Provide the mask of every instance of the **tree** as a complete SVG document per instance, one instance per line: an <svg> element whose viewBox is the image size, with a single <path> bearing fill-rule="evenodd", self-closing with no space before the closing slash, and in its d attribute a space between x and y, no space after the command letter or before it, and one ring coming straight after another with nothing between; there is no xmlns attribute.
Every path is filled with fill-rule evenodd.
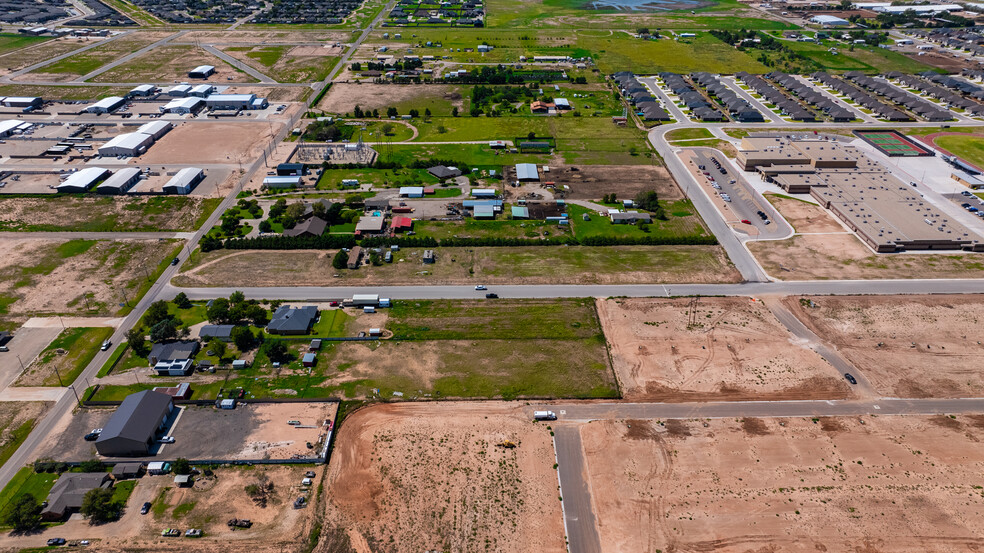
<svg viewBox="0 0 984 553"><path fill-rule="evenodd" d="M224 298L218 298L212 301L212 305L206 310L206 316L210 323L215 324L222 324L229 321L230 313L230 303L228 299Z"/></svg>
<svg viewBox="0 0 984 553"><path fill-rule="evenodd" d="M36 528L40 525L42 508L36 497L30 494L24 493L15 500L10 506L4 518L4 523L19 532L24 532L32 530Z"/></svg>
<svg viewBox="0 0 984 553"><path fill-rule="evenodd" d="M363 117L363 113L359 105L356 105L353 110L353 114L355 118L361 118Z"/></svg>
<svg viewBox="0 0 984 553"><path fill-rule="evenodd" d="M83 497L80 513L89 519L91 523L100 523L109 521L117 517L119 513L120 507L117 503L112 501L114 491L110 488L95 488L87 492Z"/></svg>
<svg viewBox="0 0 984 553"><path fill-rule="evenodd" d="M447 132L447 128L442 125L438 125L436 130L439 134L443 134Z"/></svg>
<svg viewBox="0 0 984 553"><path fill-rule="evenodd" d="M146 341L144 333L140 328L131 328L126 334L127 343L132 350L141 356L145 350L145 343Z"/></svg>
<svg viewBox="0 0 984 553"><path fill-rule="evenodd" d="M431 110L428 108L426 108L425 111L425 117L430 118L432 115Z"/></svg>
<svg viewBox="0 0 984 553"><path fill-rule="evenodd" d="M636 206L649 211L653 211L659 206L658 199L658 193L654 190L645 190L638 193L634 200Z"/></svg>
<svg viewBox="0 0 984 553"><path fill-rule="evenodd" d="M105 468L104 464L100 461L96 459L90 459L80 463L79 467L81 471L86 473L93 472L102 472Z"/></svg>
<svg viewBox="0 0 984 553"><path fill-rule="evenodd" d="M259 225L259 231L262 233L269 233L273 231L273 227L269 220L262 220Z"/></svg>
<svg viewBox="0 0 984 553"><path fill-rule="evenodd" d="M386 136L388 136L392 134L394 127L395 126L391 123L387 122L387 123L382 124L380 128L381 132Z"/></svg>
<svg viewBox="0 0 984 553"><path fill-rule="evenodd" d="M284 362L290 359L287 347L282 341L269 341L264 346L264 351L269 359L274 362Z"/></svg>
<svg viewBox="0 0 984 553"><path fill-rule="evenodd" d="M332 264L333 268L339 270L347 268L348 262L348 257L347 253L340 249L335 255L333 259Z"/></svg>
<svg viewBox="0 0 984 553"><path fill-rule="evenodd" d="M532 131L530 132L529 132L527 136L528 140L534 140L536 137L536 133Z"/></svg>
<svg viewBox="0 0 984 553"><path fill-rule="evenodd" d="M419 111L415 109L411 109L408 113L412 118L418 118L419 116Z"/></svg>
<svg viewBox="0 0 984 553"><path fill-rule="evenodd" d="M242 303L246 300L244 292L239 291L234 291L229 297L229 302L233 305L238 305Z"/></svg>
<svg viewBox="0 0 984 553"><path fill-rule="evenodd" d="M176 475L187 475L192 473L192 469L188 459L178 457L172 464L172 469Z"/></svg>
<svg viewBox="0 0 984 553"><path fill-rule="evenodd" d="M151 341L157 343L172 339L177 337L177 327L174 320L169 318L161 321L150 330L150 337Z"/></svg>
<svg viewBox="0 0 984 553"><path fill-rule="evenodd" d="M191 307L192 303L184 292L179 292L172 301L177 308L181 309L186 309Z"/></svg>
<svg viewBox="0 0 984 553"><path fill-rule="evenodd" d="M218 339L213 337L207 344L207 351L211 351L213 355L217 357L221 364L222 359L226 353L227 347L225 343Z"/></svg>
<svg viewBox="0 0 984 553"><path fill-rule="evenodd" d="M158 300L150 305L144 317L145 323L149 328L154 326L163 320L170 318L167 302L163 300Z"/></svg>
<svg viewBox="0 0 984 553"><path fill-rule="evenodd" d="M452 117L458 117L459 113L459 111L457 107L453 107L451 114L452 114Z"/></svg>
<svg viewBox="0 0 984 553"><path fill-rule="evenodd" d="M249 328L242 326L237 326L232 329L231 333L231 337L235 345L240 352L244 352L252 349L255 339L255 338L252 332Z"/></svg>
<svg viewBox="0 0 984 553"><path fill-rule="evenodd" d="M387 110L387 117L394 117L398 116L398 113L397 108L393 107L389 107Z"/></svg>
<svg viewBox="0 0 984 553"><path fill-rule="evenodd" d="M378 109L373 109L372 113L372 117L375 118L379 118L379 114Z"/></svg>
<svg viewBox="0 0 984 553"><path fill-rule="evenodd" d="M319 218L324 219L327 211L327 208L324 203L319 201L312 204L312 211L313 215Z"/></svg>

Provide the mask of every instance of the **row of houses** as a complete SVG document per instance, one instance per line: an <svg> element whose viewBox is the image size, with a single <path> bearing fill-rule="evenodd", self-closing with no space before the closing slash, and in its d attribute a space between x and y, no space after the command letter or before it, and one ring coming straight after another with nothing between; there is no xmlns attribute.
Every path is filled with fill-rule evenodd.
<svg viewBox="0 0 984 553"><path fill-rule="evenodd" d="M812 73L811 78L846 96L855 102L875 113L878 117L893 122L909 122L913 119L906 114L884 103L850 83L824 72Z"/></svg>
<svg viewBox="0 0 984 553"><path fill-rule="evenodd" d="M741 97L733 90L718 80L717 76L704 72L691 73L691 80L702 86L722 104L738 122L764 122L765 120L761 112L752 107L748 101Z"/></svg>
<svg viewBox="0 0 984 553"><path fill-rule="evenodd" d="M772 104L781 110L782 114L796 121L816 121L816 116L797 102L788 97L760 76L751 74L746 72L739 72L735 77L764 98L767 102Z"/></svg>
<svg viewBox="0 0 984 553"><path fill-rule="evenodd" d="M705 97L699 92L682 76L678 74L669 72L662 72L658 75L663 81L665 86L672 92L679 97L681 102L690 110L693 116L704 122L719 122L724 120L724 115L719 111L711 106Z"/></svg>
<svg viewBox="0 0 984 553"><path fill-rule="evenodd" d="M948 107L962 109L975 116L984 115L984 104L976 100L984 100L984 88L969 82L946 75L941 75L934 72L923 73L918 76L903 74L899 72L891 72L886 74L886 78L899 82L903 85L921 92L946 103Z"/></svg>
<svg viewBox="0 0 984 553"><path fill-rule="evenodd" d="M949 110L942 109L935 104L908 93L886 82L877 80L857 71L845 73L844 77L865 89L887 98L894 102L907 108L912 112L928 121L937 122L948 121L954 119Z"/></svg>
<svg viewBox="0 0 984 553"><path fill-rule="evenodd" d="M984 57L984 37L978 29L954 28L940 28L929 30L911 30L906 32L910 35L926 41L935 43L947 48L965 51L975 56Z"/></svg>
<svg viewBox="0 0 984 553"><path fill-rule="evenodd" d="M840 105L819 91L791 75L780 72L772 72L764 76L783 88L789 93L823 113L834 122L850 122L857 118L855 113L850 109Z"/></svg>
<svg viewBox="0 0 984 553"><path fill-rule="evenodd" d="M635 109L636 113L646 121L671 121L670 115L657 101L648 88L641 83L632 72L624 71L613 74L612 77L622 95Z"/></svg>
<svg viewBox="0 0 984 553"><path fill-rule="evenodd" d="M145 193L136 185L142 181L144 175L139 168L131 167L126 167L113 172L108 169L99 167L87 167L69 175L63 182L56 187L57 193L86 193L95 187L95 192L99 194L113 195ZM182 168L163 186L163 194L187 195L205 178L204 171L199 168Z"/></svg>

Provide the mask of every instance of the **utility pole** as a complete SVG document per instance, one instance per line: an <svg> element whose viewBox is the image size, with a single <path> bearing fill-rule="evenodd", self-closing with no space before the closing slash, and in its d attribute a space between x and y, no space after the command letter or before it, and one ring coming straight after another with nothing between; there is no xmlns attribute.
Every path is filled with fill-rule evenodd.
<svg viewBox="0 0 984 553"><path fill-rule="evenodd" d="M81 407L82 403L76 389L75 389L74 385L70 385L69 388L72 389L73 393L74 393L77 400L77 404Z"/></svg>
<svg viewBox="0 0 984 553"><path fill-rule="evenodd" d="M61 376L60 377L60 372L58 371L57 364L54 364L53 367L55 371L58 378L59 384L60 387L64 387Z"/></svg>

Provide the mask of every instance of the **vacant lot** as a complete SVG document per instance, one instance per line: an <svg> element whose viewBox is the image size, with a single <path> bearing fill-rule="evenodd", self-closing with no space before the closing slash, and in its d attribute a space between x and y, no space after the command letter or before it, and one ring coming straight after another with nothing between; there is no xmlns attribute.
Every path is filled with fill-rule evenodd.
<svg viewBox="0 0 984 553"><path fill-rule="evenodd" d="M167 231L190 231L199 228L219 203L221 199L190 196L176 196L144 198L64 195L40 198L36 197L24 197L0 198L0 231L77 231L100 232Z"/></svg>
<svg viewBox="0 0 984 553"><path fill-rule="evenodd" d="M689 298L673 299L611 299L598 301L598 311L609 346L614 369L625 399L667 401L828 399L848 397L851 391L819 355L806 347L790 343L791 336L763 303L746 298L701 298L695 302Z"/></svg>
<svg viewBox="0 0 984 553"><path fill-rule="evenodd" d="M465 104L468 100L462 98L462 87L446 86L397 86L381 84L363 84L335 83L317 107L331 113L343 114L353 112L356 105L365 110L377 109L384 113L388 107L396 107L400 113L406 113L411 109L417 109L421 114L428 108L434 115L449 116L453 107L458 107L461 112L467 112Z"/></svg>
<svg viewBox="0 0 984 553"><path fill-rule="evenodd" d="M656 190L661 200L678 200L685 196L664 167L641 165L624 166L588 165L571 168L566 166L550 167L550 172L541 175L542 181L555 181L558 192L566 190L566 198L598 200L605 195L615 193L618 199L632 199L641 191Z"/></svg>
<svg viewBox="0 0 984 553"><path fill-rule="evenodd" d="M235 82L256 82L257 80L197 46L187 45L166 45L154 49L130 61L98 75L95 79L101 82L125 82L148 81L152 82L183 81L188 80L188 70L200 65L214 65L217 72L203 82L227 82L227 77L232 77Z"/></svg>
<svg viewBox="0 0 984 553"><path fill-rule="evenodd" d="M589 481L603 552L673 551L787 551L792 552L847 551L881 552L974 551L984 542L984 532L978 522L984 514L984 495L980 490L980 473L984 466L984 418L977 416L950 418L942 415L931 417L878 417L807 419L736 419L605 422L595 422L581 427Z"/></svg>
<svg viewBox="0 0 984 553"><path fill-rule="evenodd" d="M6 462L33 429L37 421L41 418L50 404L43 402L2 402L0 406L0 465ZM0 505L0 513L3 512L4 505Z"/></svg>
<svg viewBox="0 0 984 553"><path fill-rule="evenodd" d="M818 205L799 200L791 197L777 194L766 194L765 197L780 213L793 228L796 233L804 234L815 233L841 233L848 234L847 230L839 224L837 220L824 209Z"/></svg>
<svg viewBox="0 0 984 553"><path fill-rule="evenodd" d="M225 123L217 122L209 124L185 124L179 126L167 134L140 158L140 163L174 163L176 159L183 163L239 163L246 164L260 155L263 149L281 128L281 124L265 123Z"/></svg>
<svg viewBox="0 0 984 553"><path fill-rule="evenodd" d="M41 43L14 50L0 55L0 71L6 70L12 71L85 47L95 41L82 38L61 38L59 39L50 39Z"/></svg>
<svg viewBox="0 0 984 553"><path fill-rule="evenodd" d="M979 369L984 347L979 343L980 335L972 330L980 326L984 296L907 296L898 297L813 297L813 307L806 307L796 298L789 298L784 302L812 329L846 355L868 378L881 394L899 397L979 397L984 394L984 376Z"/></svg>
<svg viewBox="0 0 984 553"><path fill-rule="evenodd" d="M954 278L978 278L984 268L984 254L961 253L945 254L874 254L851 234L832 235L801 235L780 241L749 242L748 247L769 274L783 280Z"/></svg>
<svg viewBox="0 0 984 553"><path fill-rule="evenodd" d="M19 77L20 80L31 81L43 80L58 81L69 81L91 72L127 54L138 50L168 36L168 32L136 32L105 44L45 66Z"/></svg>
<svg viewBox="0 0 984 553"><path fill-rule="evenodd" d="M22 320L32 315L47 314L112 315L128 310L149 287L152 280L175 251L176 241L143 241L43 240L1 239L5 254L0 261L0 316L11 319Z"/></svg>
<svg viewBox="0 0 984 553"><path fill-rule="evenodd" d="M517 404L471 404L381 405L361 410L344 420L327 478L328 519L345 528L359 551L387 550L396 552L443 551L531 551L560 553L565 550L564 536L551 438L546 426L532 423ZM495 446L507 439L519 445L511 450Z"/></svg>
<svg viewBox="0 0 984 553"><path fill-rule="evenodd" d="M40 354L24 371L14 384L16 386L67 386L77 378L99 350L101 343L111 336L113 329L106 327L89 328L81 327L67 328L53 341Z"/></svg>
<svg viewBox="0 0 984 553"><path fill-rule="evenodd" d="M219 250L194 256L193 264L172 281L179 286L273 286L278 285L317 286L396 283L464 284L621 283L726 282L736 282L740 277L719 246L617 246L613 247L528 247L437 248L435 264L425 265L421 262L423 249L406 248L398 252L392 264L336 272L329 269L334 251L281 251L274 255L267 251L235 251Z"/></svg>
<svg viewBox="0 0 984 553"><path fill-rule="evenodd" d="M264 45L260 46L235 46L224 48L225 52L280 82L287 83L297 83L323 80L334 66L342 52L341 48L310 46Z"/></svg>

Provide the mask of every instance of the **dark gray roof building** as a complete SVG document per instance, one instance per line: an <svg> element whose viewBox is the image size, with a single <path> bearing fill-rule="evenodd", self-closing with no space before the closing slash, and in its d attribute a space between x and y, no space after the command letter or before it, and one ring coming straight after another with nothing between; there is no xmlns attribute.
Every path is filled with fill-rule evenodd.
<svg viewBox="0 0 984 553"><path fill-rule="evenodd" d="M308 334L314 321L318 315L318 311L316 306L306 306L297 308L293 308L289 306L281 306L273 315L271 320L266 329L271 334L299 335Z"/></svg>
<svg viewBox="0 0 984 553"><path fill-rule="evenodd" d="M326 221L318 217L312 217L297 224L291 229L283 231L284 236L293 237L306 237L310 236L314 237L321 236L328 226Z"/></svg>
<svg viewBox="0 0 984 553"><path fill-rule="evenodd" d="M51 489L47 498L48 505L43 509L41 515L43 520L52 521L62 520L65 516L81 508L84 495L92 489L103 487L111 487L112 483L109 473L102 472L96 473L71 473L67 472L62 474Z"/></svg>
<svg viewBox="0 0 984 553"><path fill-rule="evenodd" d="M231 341L231 332L235 325L203 325L199 332L199 337L203 340L207 340L211 338L216 338L220 340L227 341Z"/></svg>
<svg viewBox="0 0 984 553"><path fill-rule="evenodd" d="M439 179L445 179L459 176L463 173L458 168L439 165L428 169L428 172Z"/></svg>
<svg viewBox="0 0 984 553"><path fill-rule="evenodd" d="M154 344L148 357L151 364L155 366L158 362L166 360L192 359L201 347L197 341L175 341L172 342Z"/></svg>
<svg viewBox="0 0 984 553"><path fill-rule="evenodd" d="M97 451L100 455L111 457L130 456L143 456L149 453L158 433L162 428L173 407L171 397L162 393L146 390L126 397L106 424L95 444Z"/></svg>

